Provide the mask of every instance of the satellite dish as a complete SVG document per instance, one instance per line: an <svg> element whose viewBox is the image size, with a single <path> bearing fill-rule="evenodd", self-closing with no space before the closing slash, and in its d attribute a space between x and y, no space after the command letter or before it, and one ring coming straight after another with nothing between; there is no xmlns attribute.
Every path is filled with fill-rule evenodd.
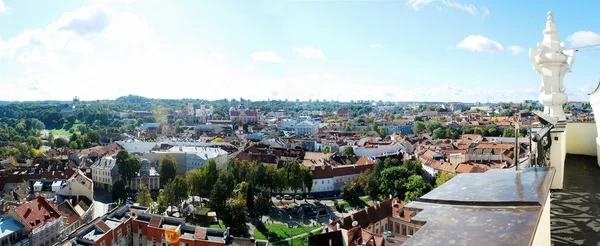
<svg viewBox="0 0 600 246"><path fill-rule="evenodd" d="M357 221L353 221L352 224L353 227L357 227L358 226L358 222Z"/></svg>

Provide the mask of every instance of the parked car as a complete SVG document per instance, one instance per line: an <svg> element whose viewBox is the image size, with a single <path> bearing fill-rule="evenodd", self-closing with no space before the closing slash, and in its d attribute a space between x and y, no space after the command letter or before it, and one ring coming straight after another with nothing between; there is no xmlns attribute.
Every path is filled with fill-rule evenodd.
<svg viewBox="0 0 600 246"><path fill-rule="evenodd" d="M293 200L292 196L288 195L285 195L282 197L286 200Z"/></svg>
<svg viewBox="0 0 600 246"><path fill-rule="evenodd" d="M314 196L312 195L307 195L307 197L305 198L310 199L314 199Z"/></svg>
<svg viewBox="0 0 600 246"><path fill-rule="evenodd" d="M280 195L276 195L276 199L278 200L282 200L282 197Z"/></svg>
<svg viewBox="0 0 600 246"><path fill-rule="evenodd" d="M303 199L302 195L296 195L295 198L297 200L302 200Z"/></svg>

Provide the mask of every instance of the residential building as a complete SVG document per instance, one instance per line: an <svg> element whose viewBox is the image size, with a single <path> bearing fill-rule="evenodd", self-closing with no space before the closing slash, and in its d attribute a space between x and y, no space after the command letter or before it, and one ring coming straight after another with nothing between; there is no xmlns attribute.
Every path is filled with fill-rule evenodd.
<svg viewBox="0 0 600 246"><path fill-rule="evenodd" d="M309 245L329 245L328 241L333 245L368 245L375 246L400 245L408 239L413 234L421 228L421 224L412 223L411 218L416 212L404 210L405 202L392 198L375 204L371 206L345 217L341 218L326 225L325 233L309 237Z"/></svg>
<svg viewBox="0 0 600 246"><path fill-rule="evenodd" d="M61 232L63 224L63 220L60 213L55 208L44 196L37 196L34 200L26 202L23 204L17 207L10 208L8 215L20 223L24 225L23 232L24 234L28 234L30 239L30 245L36 246L39 245L52 245L58 242L61 236Z"/></svg>
<svg viewBox="0 0 600 246"><path fill-rule="evenodd" d="M28 246L31 245L28 235L24 231L24 226L16 220L11 217L7 216L0 216L0 245Z"/></svg>
<svg viewBox="0 0 600 246"><path fill-rule="evenodd" d="M208 245L212 246L225 245L231 245L231 238L227 229L214 229L187 225L183 219L152 214L148 213L148 208L139 206L127 205L123 205L81 227L75 232L70 235L66 240L62 241L59 245L63 246L80 245L115 245L122 246L139 245L143 246L148 245L169 245L166 240L165 235L166 228L178 228L181 234L179 241L179 245Z"/></svg>
<svg viewBox="0 0 600 246"><path fill-rule="evenodd" d="M228 152L220 148L209 147L185 146L180 146L178 147L174 147L168 150L172 152L179 151L185 153L186 163L186 171L201 167L207 164L209 160L214 160L220 170L226 169L228 162Z"/></svg>
<svg viewBox="0 0 600 246"><path fill-rule="evenodd" d="M116 164L116 159L110 156L101 158L101 159L97 161L91 166L92 174L92 178L97 187L107 190L110 190L118 178L118 168Z"/></svg>
<svg viewBox="0 0 600 246"><path fill-rule="evenodd" d="M374 166L375 160L365 157L353 157L335 156L335 153L320 153L308 152L308 158L305 158L302 164L311 170L313 177L313 184L310 193L318 195L324 195L326 196L338 193L342 186L349 183L358 181L358 178L362 172L372 169Z"/></svg>

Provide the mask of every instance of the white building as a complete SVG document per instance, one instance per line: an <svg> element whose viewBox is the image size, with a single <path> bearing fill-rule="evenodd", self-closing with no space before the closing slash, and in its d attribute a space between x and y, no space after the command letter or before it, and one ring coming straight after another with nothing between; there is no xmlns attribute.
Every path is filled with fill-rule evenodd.
<svg viewBox="0 0 600 246"><path fill-rule="evenodd" d="M313 123L307 120L297 124L294 126L294 130L297 135L312 135L318 132L319 127L318 124Z"/></svg>
<svg viewBox="0 0 600 246"><path fill-rule="evenodd" d="M228 162L228 153L220 148L190 146L192 147L184 146L177 146L179 147L174 147L169 150L171 152L185 152L186 162L186 171L202 167L203 165L208 164L208 161L212 159L216 162L218 169L221 170L226 169Z"/></svg>
<svg viewBox="0 0 600 246"><path fill-rule="evenodd" d="M110 190L114 184L117 180L118 173L118 169L116 165L116 159L109 157L104 157L96 162L91 166L93 182L95 183L97 187L108 190Z"/></svg>

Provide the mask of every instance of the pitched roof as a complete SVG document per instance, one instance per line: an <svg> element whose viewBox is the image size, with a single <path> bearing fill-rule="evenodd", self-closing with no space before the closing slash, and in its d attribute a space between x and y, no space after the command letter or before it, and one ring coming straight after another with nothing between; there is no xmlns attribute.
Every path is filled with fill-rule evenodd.
<svg viewBox="0 0 600 246"><path fill-rule="evenodd" d="M80 219L80 217L68 200L63 202L57 206L57 210L61 212L62 214L66 216L66 224L70 225L74 223L78 220Z"/></svg>
<svg viewBox="0 0 600 246"><path fill-rule="evenodd" d="M342 231L338 230L339 231L334 231L327 233L310 236L308 240L308 245L311 246L333 245L343 245L343 240Z"/></svg>
<svg viewBox="0 0 600 246"><path fill-rule="evenodd" d="M13 209L15 212L30 229L31 230L43 226L46 222L50 222L61 217L60 213L50 204L46 198L42 196L38 196L33 200L25 203Z"/></svg>

